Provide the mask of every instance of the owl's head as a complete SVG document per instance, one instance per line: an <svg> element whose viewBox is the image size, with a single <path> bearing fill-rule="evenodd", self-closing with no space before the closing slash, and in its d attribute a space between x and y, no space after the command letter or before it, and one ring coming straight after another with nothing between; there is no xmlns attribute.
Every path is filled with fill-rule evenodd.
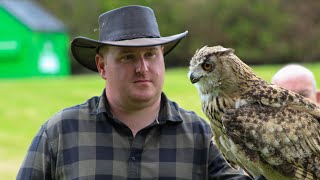
<svg viewBox="0 0 320 180"><path fill-rule="evenodd" d="M234 54L234 50L230 48L225 48L221 46L215 46L211 47L205 46L200 49L196 51L190 62L189 71L188 75L190 79L191 83L195 84L198 89L200 93L204 94L213 93L218 93L222 91L229 91L236 90L241 80L241 75L243 70L246 71L252 72L251 68L245 64Z"/></svg>

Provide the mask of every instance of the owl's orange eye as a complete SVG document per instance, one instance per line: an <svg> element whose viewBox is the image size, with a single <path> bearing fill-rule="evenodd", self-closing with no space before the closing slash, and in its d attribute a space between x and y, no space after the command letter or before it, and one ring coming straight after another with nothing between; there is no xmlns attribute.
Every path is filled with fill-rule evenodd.
<svg viewBox="0 0 320 180"><path fill-rule="evenodd" d="M213 66L211 65L213 64L208 63L204 63L203 62L202 67L205 71L211 71Z"/></svg>

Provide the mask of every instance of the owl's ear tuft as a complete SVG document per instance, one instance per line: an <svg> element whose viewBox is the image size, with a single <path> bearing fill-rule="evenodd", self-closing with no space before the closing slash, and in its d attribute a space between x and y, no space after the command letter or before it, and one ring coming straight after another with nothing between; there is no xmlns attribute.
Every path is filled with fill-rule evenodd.
<svg viewBox="0 0 320 180"><path fill-rule="evenodd" d="M235 51L234 49L230 48L225 48L223 47L221 48L216 51L216 55L219 57L220 56L226 55L232 53L236 52Z"/></svg>
<svg viewBox="0 0 320 180"><path fill-rule="evenodd" d="M206 44L205 46L204 46L201 48L196 50L195 54L197 54L199 51L208 47Z"/></svg>
<svg viewBox="0 0 320 180"><path fill-rule="evenodd" d="M236 50L232 48L228 48L228 50L230 53L234 53L235 51Z"/></svg>

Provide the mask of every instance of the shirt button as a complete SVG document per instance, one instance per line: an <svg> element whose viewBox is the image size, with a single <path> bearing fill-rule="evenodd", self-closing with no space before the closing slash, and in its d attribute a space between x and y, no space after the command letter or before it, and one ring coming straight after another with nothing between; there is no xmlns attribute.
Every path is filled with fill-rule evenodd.
<svg viewBox="0 0 320 180"><path fill-rule="evenodd" d="M134 162L136 158L133 156L131 158Z"/></svg>

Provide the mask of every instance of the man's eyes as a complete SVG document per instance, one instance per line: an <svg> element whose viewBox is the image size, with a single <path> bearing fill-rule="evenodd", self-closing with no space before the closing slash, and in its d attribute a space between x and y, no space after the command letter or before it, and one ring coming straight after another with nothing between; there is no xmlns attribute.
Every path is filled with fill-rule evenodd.
<svg viewBox="0 0 320 180"><path fill-rule="evenodd" d="M127 61L132 60L136 57L135 56L134 54L123 54L125 55L121 55L120 58L121 61Z"/></svg>
<svg viewBox="0 0 320 180"><path fill-rule="evenodd" d="M134 59L135 57L135 55L131 54L123 56L124 59L129 59L127 60L131 59Z"/></svg>
<svg viewBox="0 0 320 180"><path fill-rule="evenodd" d="M139 55L133 54L124 54L120 56L120 60L123 61L136 60ZM150 51L148 52L147 52L144 54L144 58L149 59L157 55L157 52L155 51Z"/></svg>
<svg viewBox="0 0 320 180"><path fill-rule="evenodd" d="M148 52L144 55L147 57L151 57L156 55L156 52L155 52L151 51L153 52Z"/></svg>

